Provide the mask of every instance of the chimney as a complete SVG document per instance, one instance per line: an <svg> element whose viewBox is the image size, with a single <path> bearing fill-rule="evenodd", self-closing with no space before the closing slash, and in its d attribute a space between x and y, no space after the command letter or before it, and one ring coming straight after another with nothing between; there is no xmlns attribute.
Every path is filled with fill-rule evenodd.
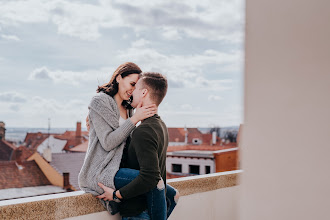
<svg viewBox="0 0 330 220"><path fill-rule="evenodd" d="M20 149L16 149L16 160L17 164L22 165L22 161L21 158L22 154L22 150Z"/></svg>
<svg viewBox="0 0 330 220"><path fill-rule="evenodd" d="M186 126L184 127L185 135L185 143L187 146L188 142L188 131Z"/></svg>
<svg viewBox="0 0 330 220"><path fill-rule="evenodd" d="M5 129L6 131L5 127L5 123L1 121L0 122L0 140L5 140Z"/></svg>
<svg viewBox="0 0 330 220"><path fill-rule="evenodd" d="M218 132L214 131L212 133L212 145L216 145L216 144L217 140L216 142L217 137L217 133Z"/></svg>
<svg viewBox="0 0 330 220"><path fill-rule="evenodd" d="M240 146L240 138L242 134L243 124L240 124L236 139L237 145L239 148Z"/></svg>
<svg viewBox="0 0 330 220"><path fill-rule="evenodd" d="M69 173L63 173L63 188L67 191L69 192L72 191L69 179Z"/></svg>
<svg viewBox="0 0 330 220"><path fill-rule="evenodd" d="M81 137L81 122L77 122L76 129L76 137Z"/></svg>
<svg viewBox="0 0 330 220"><path fill-rule="evenodd" d="M22 150L20 149L16 149L16 159L15 163L18 169L21 170L25 167L22 166L22 160L21 158L22 154Z"/></svg>

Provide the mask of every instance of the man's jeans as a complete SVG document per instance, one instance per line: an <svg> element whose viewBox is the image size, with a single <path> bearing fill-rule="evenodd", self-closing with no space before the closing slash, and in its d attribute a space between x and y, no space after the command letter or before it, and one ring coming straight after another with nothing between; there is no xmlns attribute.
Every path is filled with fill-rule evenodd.
<svg viewBox="0 0 330 220"><path fill-rule="evenodd" d="M151 219L149 213L148 215L148 211L146 210L144 211L137 216L129 217L122 217L122 220L149 220Z"/></svg>
<svg viewBox="0 0 330 220"><path fill-rule="evenodd" d="M147 193L148 211L143 211L140 215L133 217L127 217L121 219L134 220L140 220L149 219L158 220L167 219L172 212L177 203L174 201L174 197L176 194L176 190L172 187L168 185L166 187L166 198L165 195L165 185L160 183L152 190ZM121 188L129 183L139 175L139 171L137 170L125 168L121 168L116 174L114 179L116 190Z"/></svg>

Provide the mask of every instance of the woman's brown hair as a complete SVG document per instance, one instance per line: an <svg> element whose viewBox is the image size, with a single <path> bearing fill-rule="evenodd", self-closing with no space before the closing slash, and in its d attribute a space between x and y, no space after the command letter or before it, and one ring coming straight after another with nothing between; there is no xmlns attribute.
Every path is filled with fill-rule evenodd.
<svg viewBox="0 0 330 220"><path fill-rule="evenodd" d="M98 92L96 93L103 92L113 97L114 95L118 93L118 83L116 79L116 78L119 74L123 78L131 74L139 74L139 76L142 72L142 71L139 66L134 63L130 62L126 62L126 63L121 64L115 71L112 76L109 82L102 85L103 86L98 86L98 87L96 91ZM125 107L129 109L133 108L130 105L131 100L124 100L122 104Z"/></svg>

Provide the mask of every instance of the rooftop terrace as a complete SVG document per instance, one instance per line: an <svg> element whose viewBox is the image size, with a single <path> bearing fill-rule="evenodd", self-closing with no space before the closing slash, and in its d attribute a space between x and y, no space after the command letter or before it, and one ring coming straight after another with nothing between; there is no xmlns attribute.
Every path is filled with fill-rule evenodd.
<svg viewBox="0 0 330 220"><path fill-rule="evenodd" d="M232 171L227 172L174 179L169 180L168 183L180 191L181 197L177 206L169 219L236 219L239 187L238 184L238 177L242 171ZM29 198L0 201L0 219L120 219L119 215L112 216L108 213L97 199L90 194L87 194L81 191L65 193L33 197Z"/></svg>

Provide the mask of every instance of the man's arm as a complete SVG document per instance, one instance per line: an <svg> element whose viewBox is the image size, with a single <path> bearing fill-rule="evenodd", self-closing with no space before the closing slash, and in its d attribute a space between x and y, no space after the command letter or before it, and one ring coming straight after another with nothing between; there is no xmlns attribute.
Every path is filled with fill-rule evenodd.
<svg viewBox="0 0 330 220"><path fill-rule="evenodd" d="M133 134L131 143L134 147L140 168L140 172L138 176L130 183L122 188L116 193L119 198L128 199L146 193L156 187L161 177L159 165L158 154L157 148L158 150L157 136L155 132L149 127L144 127L141 126L136 129Z"/></svg>

